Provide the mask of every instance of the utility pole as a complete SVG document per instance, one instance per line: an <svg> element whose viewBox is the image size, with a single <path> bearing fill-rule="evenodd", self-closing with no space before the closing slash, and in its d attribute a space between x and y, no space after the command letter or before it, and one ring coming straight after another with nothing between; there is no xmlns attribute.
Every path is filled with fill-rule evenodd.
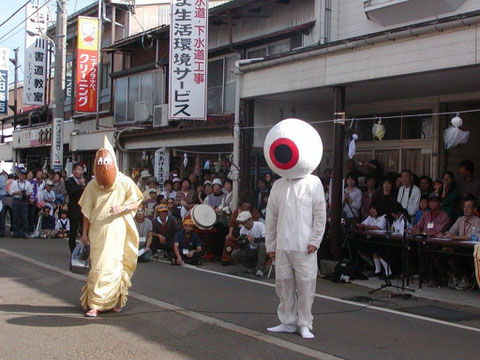
<svg viewBox="0 0 480 360"><path fill-rule="evenodd" d="M67 28L66 15L66 0L57 0L57 18L55 28L56 33L55 42L56 47L55 58L54 92L55 104L53 111L52 136L51 155L51 167L55 170L61 170L63 167L63 130L65 99L65 70L66 48L66 32Z"/></svg>
<svg viewBox="0 0 480 360"><path fill-rule="evenodd" d="M9 59L10 61L14 66L14 103L13 108L11 105L10 108L14 113L13 129L15 130L17 124L18 110L17 94L18 74L18 54L19 48L14 49L14 53L15 51L14 59ZM2 143L3 141L3 137L2 138ZM3 131L2 134L3 135Z"/></svg>

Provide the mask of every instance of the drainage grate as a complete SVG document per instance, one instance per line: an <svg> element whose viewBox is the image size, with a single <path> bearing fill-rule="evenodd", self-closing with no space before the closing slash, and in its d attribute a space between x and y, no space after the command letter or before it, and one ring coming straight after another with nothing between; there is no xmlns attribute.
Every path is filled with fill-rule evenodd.
<svg viewBox="0 0 480 360"><path fill-rule="evenodd" d="M431 305L426 306L410 307L396 309L403 312L432 318L445 321L454 322L459 322L463 321L476 320L480 319L480 314L456 310L437 306Z"/></svg>

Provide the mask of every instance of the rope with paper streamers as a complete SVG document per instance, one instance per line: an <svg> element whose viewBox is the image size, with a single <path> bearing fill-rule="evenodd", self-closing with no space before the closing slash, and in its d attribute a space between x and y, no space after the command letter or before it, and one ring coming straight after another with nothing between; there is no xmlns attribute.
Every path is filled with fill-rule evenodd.
<svg viewBox="0 0 480 360"><path fill-rule="evenodd" d="M234 151L216 152L209 152L195 151L191 151L182 149L174 148L169 148L169 150L173 150L189 155L196 155L198 154L203 155L201 154L208 155L215 155L230 154Z"/></svg>
<svg viewBox="0 0 480 360"><path fill-rule="evenodd" d="M345 119L341 118L325 120L313 121L308 123L312 125L317 124L345 122L356 121L378 120L407 118L426 116L432 116L451 115L471 113L475 113L480 112L480 109L473 109L471 110L455 111L431 113L423 113L411 114L388 116L379 116L359 118L355 117ZM258 126L254 126L240 127L240 130L263 129L270 129L275 125L260 125Z"/></svg>

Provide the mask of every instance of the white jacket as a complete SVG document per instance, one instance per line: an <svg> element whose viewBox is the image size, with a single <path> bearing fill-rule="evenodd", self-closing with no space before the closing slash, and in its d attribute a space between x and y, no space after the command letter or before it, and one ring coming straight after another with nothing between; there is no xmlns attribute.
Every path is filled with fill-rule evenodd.
<svg viewBox="0 0 480 360"><path fill-rule="evenodd" d="M282 178L275 182L271 191L267 206L266 227L266 248L267 252L274 252L279 250L296 251L303 251L306 253L308 245L314 245L318 249L323 238L326 222L326 213L324 191L322 184L319 178L313 175L307 175L306 177L298 179L290 179Z"/></svg>

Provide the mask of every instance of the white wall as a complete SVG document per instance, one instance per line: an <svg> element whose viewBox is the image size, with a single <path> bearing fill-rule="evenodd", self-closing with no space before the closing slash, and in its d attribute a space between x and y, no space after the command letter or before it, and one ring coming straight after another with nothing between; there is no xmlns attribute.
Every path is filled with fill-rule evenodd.
<svg viewBox="0 0 480 360"><path fill-rule="evenodd" d="M422 18L406 23L401 23L386 27L368 19L365 13L362 0L333 0L338 6L338 12L336 13L339 17L337 27L332 33L332 40L344 39L371 33L378 32L393 28L404 26L415 23L436 19L438 16L434 16L427 18ZM480 0L468 0L455 11L439 15L438 17L446 17L457 14L478 10L480 10Z"/></svg>

